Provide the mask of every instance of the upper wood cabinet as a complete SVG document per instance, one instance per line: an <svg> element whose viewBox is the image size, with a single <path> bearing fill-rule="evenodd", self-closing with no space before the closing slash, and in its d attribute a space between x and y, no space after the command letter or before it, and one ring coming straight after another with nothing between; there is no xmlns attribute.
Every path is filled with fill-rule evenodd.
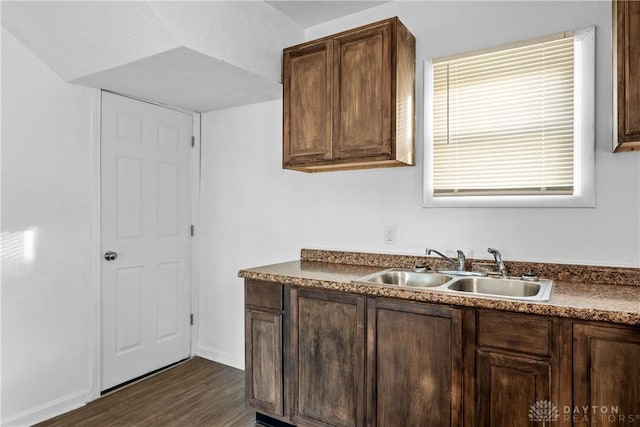
<svg viewBox="0 0 640 427"><path fill-rule="evenodd" d="M415 38L397 18L392 18L321 39L284 49L283 70L284 101L283 110L283 167L309 172L332 170L414 165L415 161L414 145L415 133Z"/></svg>
<svg viewBox="0 0 640 427"><path fill-rule="evenodd" d="M613 1L614 31L614 49L616 56L617 90L617 140L613 140L614 151L628 151L640 149L640 1Z"/></svg>

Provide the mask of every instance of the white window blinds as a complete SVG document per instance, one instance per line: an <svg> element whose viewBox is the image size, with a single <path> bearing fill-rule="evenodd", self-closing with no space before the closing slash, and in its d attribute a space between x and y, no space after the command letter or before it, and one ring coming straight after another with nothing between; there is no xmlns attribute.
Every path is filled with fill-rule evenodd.
<svg viewBox="0 0 640 427"><path fill-rule="evenodd" d="M574 185L574 41L572 32L497 50L455 57L442 58L433 62L433 196L496 195L538 195L573 194Z"/></svg>

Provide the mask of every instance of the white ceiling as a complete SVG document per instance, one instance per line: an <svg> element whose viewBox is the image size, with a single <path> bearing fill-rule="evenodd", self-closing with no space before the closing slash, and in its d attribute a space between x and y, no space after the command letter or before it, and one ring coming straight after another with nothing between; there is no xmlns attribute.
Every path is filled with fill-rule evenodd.
<svg viewBox="0 0 640 427"><path fill-rule="evenodd" d="M389 1L362 1L358 0L344 1L282 1L276 0L267 2L286 15L303 28L307 28L313 26L367 9L387 2Z"/></svg>
<svg viewBox="0 0 640 427"><path fill-rule="evenodd" d="M305 28L384 3L380 1L102 1L10 1L0 0L2 25L64 80L68 82L103 89L199 112L203 112L281 98L281 63L282 49L305 41Z"/></svg>

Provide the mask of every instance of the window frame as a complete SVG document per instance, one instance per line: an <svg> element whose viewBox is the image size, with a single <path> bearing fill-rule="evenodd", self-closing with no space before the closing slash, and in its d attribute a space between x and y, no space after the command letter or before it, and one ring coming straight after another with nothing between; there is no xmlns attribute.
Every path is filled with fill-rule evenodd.
<svg viewBox="0 0 640 427"><path fill-rule="evenodd" d="M431 60L424 61L424 158L423 181L423 207L561 207L566 208L595 207L595 26L573 30L574 36L574 151L574 175L573 179L574 191L572 195L516 195L482 196L465 195L461 196L443 196L437 197L433 195L433 89L433 65Z"/></svg>

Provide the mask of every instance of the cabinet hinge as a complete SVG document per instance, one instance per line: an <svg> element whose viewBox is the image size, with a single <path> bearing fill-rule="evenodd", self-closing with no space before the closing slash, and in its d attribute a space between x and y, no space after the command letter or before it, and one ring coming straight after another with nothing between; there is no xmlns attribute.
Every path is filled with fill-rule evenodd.
<svg viewBox="0 0 640 427"><path fill-rule="evenodd" d="M194 316L192 312L190 315L190 325L194 325Z"/></svg>
<svg viewBox="0 0 640 427"><path fill-rule="evenodd" d="M195 145L195 136L192 136L191 141L191 146L194 147Z"/></svg>
<svg viewBox="0 0 640 427"><path fill-rule="evenodd" d="M190 234L193 238L194 234L194 225L191 225L190 228Z"/></svg>

